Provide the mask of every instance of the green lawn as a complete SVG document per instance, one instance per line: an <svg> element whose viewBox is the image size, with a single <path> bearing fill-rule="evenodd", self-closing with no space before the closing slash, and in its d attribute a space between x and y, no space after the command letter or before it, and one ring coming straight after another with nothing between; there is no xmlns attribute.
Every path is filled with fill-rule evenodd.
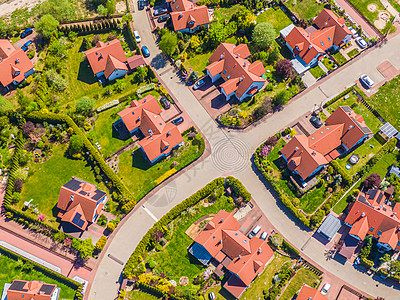
<svg viewBox="0 0 400 300"><path fill-rule="evenodd" d="M214 18L218 19L220 21L224 20L228 20L237 12L242 8L244 7L239 4L229 7L225 7L217 9L214 12Z"/></svg>
<svg viewBox="0 0 400 300"><path fill-rule="evenodd" d="M56 207L61 186L68 182L72 176L74 176L91 183L96 183L94 174L85 160L75 160L69 159L64 155L68 145L64 144L61 144L54 147L53 154L49 160L43 163L37 163L31 162L29 165L29 169L30 175L24 185L21 196L21 200L17 206L22 209L24 201L33 199L32 204L36 204L40 212L47 216L45 220L57 226L56 217L58 211ZM102 183L97 185L101 190L108 191Z"/></svg>
<svg viewBox="0 0 400 300"><path fill-rule="evenodd" d="M208 60L212 54L212 52L207 52L209 53L199 54L194 54L196 55L192 58L187 60L184 64L187 69L191 68L192 71L197 71L199 74L199 76L203 76L202 75L205 70L206 65L207 66L209 62Z"/></svg>
<svg viewBox="0 0 400 300"><path fill-rule="evenodd" d="M347 53L347 55L351 58L352 58L359 53L359 50L356 48L352 50Z"/></svg>
<svg viewBox="0 0 400 300"><path fill-rule="evenodd" d="M163 175L168 171L171 170L174 162L178 162L178 165L174 167L179 170L201 155L198 150L198 146L193 144L192 142L188 140L187 134L184 138L185 145L178 149L175 153L174 157L170 157L159 162L151 166L144 157L140 150L135 151L134 155L132 155L132 151L126 151L119 156L119 175L130 190L135 195L137 199L139 199L148 193L153 188L158 184L154 181Z"/></svg>
<svg viewBox="0 0 400 300"><path fill-rule="evenodd" d="M268 22L266 23L271 23L274 27L277 33L277 35L279 35L279 31L286 27L292 23L291 21L283 11L278 7L278 8L274 7L269 9L261 14L257 16L256 21L257 19L257 23Z"/></svg>
<svg viewBox="0 0 400 300"><path fill-rule="evenodd" d="M335 59L339 65L342 65L347 61L345 57L338 51L338 52L332 55Z"/></svg>
<svg viewBox="0 0 400 300"><path fill-rule="evenodd" d="M124 299L135 300L153 300L162 299L157 297L141 291L130 291L132 292L128 292L126 298Z"/></svg>
<svg viewBox="0 0 400 300"><path fill-rule="evenodd" d="M314 273L310 270L305 268L303 268L299 270L291 280L281 296L278 298L281 300L291 300L295 294L299 291L303 284L306 284L312 287L316 288L319 284L319 277Z"/></svg>
<svg viewBox="0 0 400 300"><path fill-rule="evenodd" d="M365 100L384 117L386 121L390 122L395 128L400 128L400 76L397 76L385 85L380 87L378 92L369 98Z"/></svg>
<svg viewBox="0 0 400 300"><path fill-rule="evenodd" d="M376 19L377 19L379 12L385 10L385 8L382 3L378 0L349 0L350 3L373 24ZM373 12L369 11L367 7L368 7L369 4L373 4L378 8Z"/></svg>
<svg viewBox="0 0 400 300"><path fill-rule="evenodd" d="M309 70L312 75L317 79L318 79L326 73L317 65L316 66L310 69Z"/></svg>
<svg viewBox="0 0 400 300"><path fill-rule="evenodd" d="M171 241L169 242L161 252L156 252L150 256L155 259L157 265L156 272L164 272L168 279L172 279L179 283L179 278L186 275L189 279L189 283L197 275L203 272L205 268L196 258L189 256L187 247L191 245L194 241L184 233L196 220L208 214L215 214L222 209L223 209L229 212L233 210L234 204L227 201L228 197L222 197L216 201L213 205L206 207L200 204L199 204L194 207L195 213L191 214L190 213L182 214L180 217L173 221L173 229Z"/></svg>
<svg viewBox="0 0 400 300"><path fill-rule="evenodd" d="M333 70L335 65L329 58L324 58L322 61L323 65L329 70Z"/></svg>
<svg viewBox="0 0 400 300"><path fill-rule="evenodd" d="M56 284L60 289L60 299L74 299L75 290L63 284L58 282L50 277L47 276L40 272L35 270L27 271L22 270L19 266L19 262L5 255L0 255L0 265L2 266L0 270L0 288L3 289L5 283L10 283L15 279L31 281L32 280L42 281L49 284Z"/></svg>
<svg viewBox="0 0 400 300"><path fill-rule="evenodd" d="M291 0L286 3L287 7L301 19L303 19L307 20L315 17L323 10L324 6L322 3L319 3L315 0Z"/></svg>

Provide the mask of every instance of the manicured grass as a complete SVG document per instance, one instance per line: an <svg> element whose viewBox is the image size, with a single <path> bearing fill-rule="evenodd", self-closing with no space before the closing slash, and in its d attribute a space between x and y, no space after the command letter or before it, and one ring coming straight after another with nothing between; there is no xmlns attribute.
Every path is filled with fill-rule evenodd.
<svg viewBox="0 0 400 300"><path fill-rule="evenodd" d="M58 282L50 277L49 277L38 271L34 270L29 271L25 271L21 269L21 265L15 260L5 255L0 255L0 266L1 264L0 273L0 288L3 290L5 283L12 283L12 281L16 279L29 281L33 280L42 281L49 284L56 284L58 288L60 288L60 299L74 299L75 290L63 284Z"/></svg>
<svg viewBox="0 0 400 300"><path fill-rule="evenodd" d="M145 158L139 149L134 152L133 156L131 151L126 151L119 156L119 175L130 190L135 195L137 199L139 199L148 193L153 188L157 185L156 180L168 171L170 171L173 167L174 162L179 163L174 167L179 170L200 156L198 145L193 145L193 142L188 140L187 134L184 138L184 146L181 147L176 151L174 156L165 159L151 166Z"/></svg>
<svg viewBox="0 0 400 300"><path fill-rule="evenodd" d="M213 204L207 207L199 204L192 208L195 212L192 213L188 212L177 219L173 221L173 229L171 241L169 242L161 252L156 252L151 255L155 260L157 265L157 272L164 272L167 278L172 279L179 283L179 278L186 275L189 279L189 283L197 275L203 272L205 268L198 260L189 254L187 248L194 242L191 238L185 234L185 231L197 220L203 216L210 214L215 214L222 209L223 209L229 212L233 210L234 204L227 201L228 197L222 197Z"/></svg>
<svg viewBox="0 0 400 300"><path fill-rule="evenodd" d="M309 68L310 73L317 79L324 75L325 73L318 65L314 67L310 69Z"/></svg>
<svg viewBox="0 0 400 300"><path fill-rule="evenodd" d="M297 272L291 280L281 296L278 298L281 300L291 300L295 294L299 291L303 284L306 284L312 287L316 288L319 284L319 279L317 275L308 269L304 268L303 268L298 271Z"/></svg>
<svg viewBox="0 0 400 300"><path fill-rule="evenodd" d="M277 33L277 35L279 35L279 31L286 27L292 23L291 21L285 13L278 7L274 7L267 10L261 14L257 16L256 21L257 19L257 23L262 23L264 22L271 23L274 27Z"/></svg>
<svg viewBox="0 0 400 300"><path fill-rule="evenodd" d="M276 252L275 251L273 260L266 266L262 274L257 277L253 283L252 281L250 288L247 289L241 298L242 299L250 300L255 299L263 299L263 290L268 290L273 285L272 281L273 277L280 269L284 263L290 260L288 257L283 256Z"/></svg>
<svg viewBox="0 0 400 300"><path fill-rule="evenodd" d="M377 19L379 12L385 10L385 8L379 0L349 0L350 3L373 24L376 19ZM373 12L369 11L367 7L368 7L369 4L373 4L378 8Z"/></svg>
<svg viewBox="0 0 400 300"><path fill-rule="evenodd" d="M359 50L356 48L352 50L347 53L347 55L351 58L352 58L359 53Z"/></svg>
<svg viewBox="0 0 400 300"><path fill-rule="evenodd" d="M315 0L291 0L286 3L287 7L301 19L303 19L307 20L315 17L323 10L324 6L322 3L319 3Z"/></svg>
<svg viewBox="0 0 400 300"><path fill-rule="evenodd" d="M329 70L333 70L335 65L329 58L324 58L322 61L323 65Z"/></svg>
<svg viewBox="0 0 400 300"><path fill-rule="evenodd" d="M244 7L239 4L229 7L225 7L217 9L214 12L214 18L218 19L220 21L224 20L228 20L237 12L242 8Z"/></svg>
<svg viewBox="0 0 400 300"><path fill-rule="evenodd" d="M366 100L371 106L379 112L384 119L392 124L395 128L400 128L400 76L397 76L385 85L380 87L378 92L371 97Z"/></svg>
<svg viewBox="0 0 400 300"><path fill-rule="evenodd" d="M345 57L339 52L336 53L332 55L335 59L339 65L342 65L347 61Z"/></svg>
<svg viewBox="0 0 400 300"><path fill-rule="evenodd" d="M208 59L209 59L213 52L207 52L209 53L199 54L194 54L196 55L192 58L187 60L184 64L186 68L187 69L191 68L191 71L197 71L199 74L200 77L205 71L205 68L208 64L209 63Z"/></svg>
<svg viewBox="0 0 400 300"><path fill-rule="evenodd" d="M61 186L68 182L74 176L91 183L96 184L94 173L84 160L75 160L67 158L64 154L69 145L61 144L54 147L52 157L47 161L43 163L37 163L31 162L29 165L29 171L32 175L29 176L23 188L20 201L18 207L22 208L24 201L34 200L31 203L36 205L40 212L46 216L45 221L57 226L56 219L58 211L56 207ZM99 189L108 192L103 183L98 184Z"/></svg>
<svg viewBox="0 0 400 300"><path fill-rule="evenodd" d="M141 291L130 291L132 292L128 292L127 297L124 299L135 300L153 300L162 299L157 297Z"/></svg>

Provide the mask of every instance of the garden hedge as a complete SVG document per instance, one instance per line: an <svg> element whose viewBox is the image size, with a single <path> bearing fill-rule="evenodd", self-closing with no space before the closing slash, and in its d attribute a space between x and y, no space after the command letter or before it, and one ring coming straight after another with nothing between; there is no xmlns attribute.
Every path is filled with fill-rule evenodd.
<svg viewBox="0 0 400 300"><path fill-rule="evenodd" d="M133 273L134 269L143 257L145 253L149 248L150 243L152 235L156 230L160 230L164 226L165 226L180 215L181 212L194 205L209 195L215 190L220 187L224 186L225 179L221 177L216 179L215 179L204 187L174 207L149 229L137 246L131 255L124 268L124 276L128 278L133 278L134 274ZM244 198L245 198L248 192L244 187L242 191L246 194L238 194ZM236 178L230 177L230 181ZM239 185L236 183L237 187Z"/></svg>
<svg viewBox="0 0 400 300"><path fill-rule="evenodd" d="M355 85L353 85L342 92L330 100L324 103L323 107L325 108L329 106L337 101L345 95L353 90Z"/></svg>
<svg viewBox="0 0 400 300"><path fill-rule="evenodd" d="M251 200L251 196L250 192L248 192L242 183L237 179L231 176L230 176L228 177L227 178L227 182L231 187L234 193L238 195L241 195L243 199L246 203L250 201Z"/></svg>
<svg viewBox="0 0 400 300"><path fill-rule="evenodd" d="M342 168L337 160L332 160L330 164L337 173L341 175L342 178L345 185L347 185L351 184L352 180L351 176L346 171L344 168Z"/></svg>

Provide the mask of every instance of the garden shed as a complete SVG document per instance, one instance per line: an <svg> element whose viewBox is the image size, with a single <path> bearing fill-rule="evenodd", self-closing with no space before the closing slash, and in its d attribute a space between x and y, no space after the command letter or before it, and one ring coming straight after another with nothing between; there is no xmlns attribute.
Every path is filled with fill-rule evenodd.
<svg viewBox="0 0 400 300"><path fill-rule="evenodd" d="M398 135L398 130L392 125L388 122L387 122L382 126L380 128L380 132L381 136L388 140L395 136L397 133Z"/></svg>
<svg viewBox="0 0 400 300"><path fill-rule="evenodd" d="M342 224L341 222L338 218L331 214L329 214L318 229L317 232L329 240L333 240L332 239L340 228L341 228Z"/></svg>

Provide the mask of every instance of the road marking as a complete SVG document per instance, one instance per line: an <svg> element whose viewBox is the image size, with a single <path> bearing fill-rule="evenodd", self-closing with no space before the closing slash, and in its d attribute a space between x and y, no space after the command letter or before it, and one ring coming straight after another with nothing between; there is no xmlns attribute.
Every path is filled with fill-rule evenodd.
<svg viewBox="0 0 400 300"><path fill-rule="evenodd" d="M327 97L325 98L329 98L329 96L325 93L326 92L322 90L321 86L318 86L319 90Z"/></svg>
<svg viewBox="0 0 400 300"><path fill-rule="evenodd" d="M147 214L154 220L157 222L158 222L158 220L156 216L149 210L143 205L142 206L142 207Z"/></svg>

